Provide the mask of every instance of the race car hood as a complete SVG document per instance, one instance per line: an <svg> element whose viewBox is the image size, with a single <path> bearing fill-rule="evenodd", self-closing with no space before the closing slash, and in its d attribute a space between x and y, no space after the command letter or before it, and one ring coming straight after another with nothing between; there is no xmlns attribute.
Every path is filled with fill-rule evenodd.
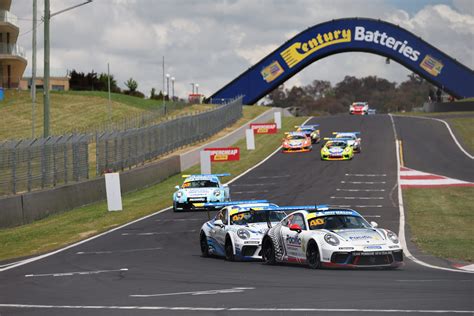
<svg viewBox="0 0 474 316"><path fill-rule="evenodd" d="M291 140L287 143L291 146L301 146L303 143L303 141L301 140Z"/></svg>
<svg viewBox="0 0 474 316"><path fill-rule="evenodd" d="M331 147L333 148L329 148L329 153L332 154L343 154L341 153L345 150L343 148L339 147Z"/></svg>
<svg viewBox="0 0 474 316"><path fill-rule="evenodd" d="M207 196L212 193L218 188L193 188L189 189L182 189L183 192L189 197L198 197Z"/></svg>
<svg viewBox="0 0 474 316"><path fill-rule="evenodd" d="M347 241L351 243L356 246L364 246L377 244L378 245L386 243L384 239L377 231L373 229L344 229L342 230L334 230L333 232Z"/></svg>

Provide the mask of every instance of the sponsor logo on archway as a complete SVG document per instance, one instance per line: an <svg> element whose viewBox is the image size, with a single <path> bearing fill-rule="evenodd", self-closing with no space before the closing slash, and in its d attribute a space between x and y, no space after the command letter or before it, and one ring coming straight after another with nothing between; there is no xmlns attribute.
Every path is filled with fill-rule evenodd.
<svg viewBox="0 0 474 316"><path fill-rule="evenodd" d="M300 62L312 54L323 48L340 43L351 42L351 29L346 29L338 30L340 29L329 32L323 34L319 33L315 36L309 40L305 42L296 42L282 52L281 51L281 55L287 64L290 69L295 66Z"/></svg>
<svg viewBox="0 0 474 316"><path fill-rule="evenodd" d="M433 76L437 76L440 74L443 67L444 66L442 62L436 59L429 55L426 55L422 62L420 64L421 67L427 72Z"/></svg>
<svg viewBox="0 0 474 316"><path fill-rule="evenodd" d="M274 80L281 75L284 71L278 61L273 61L271 64L266 67L262 69L261 74L264 80L268 83L272 82Z"/></svg>

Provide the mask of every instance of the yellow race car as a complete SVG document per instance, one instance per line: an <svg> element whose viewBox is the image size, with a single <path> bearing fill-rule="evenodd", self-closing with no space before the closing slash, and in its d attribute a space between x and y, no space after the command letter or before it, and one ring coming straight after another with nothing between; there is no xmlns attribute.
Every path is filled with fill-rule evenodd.
<svg viewBox="0 0 474 316"><path fill-rule="evenodd" d="M321 149L321 160L350 160L354 157L354 152L353 148L349 143L349 139L343 138L323 138L327 141Z"/></svg>

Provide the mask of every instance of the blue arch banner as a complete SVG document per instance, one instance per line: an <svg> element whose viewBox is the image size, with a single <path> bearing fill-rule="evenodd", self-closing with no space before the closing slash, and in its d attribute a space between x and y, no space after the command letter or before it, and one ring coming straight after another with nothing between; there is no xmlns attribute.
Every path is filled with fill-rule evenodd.
<svg viewBox="0 0 474 316"><path fill-rule="evenodd" d="M311 27L292 38L211 96L213 103L243 95L243 104L253 104L310 64L320 59L334 54L353 51L366 52L381 55L396 61L457 98L474 97L474 71L457 61L412 33L396 25L379 20L360 18L347 18L327 22Z"/></svg>

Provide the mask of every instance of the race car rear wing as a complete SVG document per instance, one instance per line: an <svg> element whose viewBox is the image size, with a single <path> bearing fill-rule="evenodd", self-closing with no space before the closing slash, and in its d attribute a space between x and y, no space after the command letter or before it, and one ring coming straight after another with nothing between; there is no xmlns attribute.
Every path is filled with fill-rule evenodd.
<svg viewBox="0 0 474 316"><path fill-rule="evenodd" d="M333 141L347 141L352 140L354 139L348 138L335 138L325 137L324 140Z"/></svg>
<svg viewBox="0 0 474 316"><path fill-rule="evenodd" d="M232 175L229 173L222 173L220 174L188 174L182 175L182 178L185 178L193 176L211 176L222 177L226 177Z"/></svg>
<svg viewBox="0 0 474 316"><path fill-rule="evenodd" d="M306 125L295 125L295 128L315 128L321 126L318 124L310 124Z"/></svg>
<svg viewBox="0 0 474 316"><path fill-rule="evenodd" d="M217 202L212 202L204 203L203 206L205 207L209 207L222 208L226 206L236 205L247 204L251 204L268 203L268 201L266 200L241 200L239 201Z"/></svg>
<svg viewBox="0 0 474 316"><path fill-rule="evenodd" d="M304 205L300 206L279 206L277 207L271 206L259 211L267 211L267 214L266 219L269 230L272 226L271 227L270 214L269 216L270 211L290 211L305 210L310 211L314 210L321 211L327 210L329 209L328 205Z"/></svg>

